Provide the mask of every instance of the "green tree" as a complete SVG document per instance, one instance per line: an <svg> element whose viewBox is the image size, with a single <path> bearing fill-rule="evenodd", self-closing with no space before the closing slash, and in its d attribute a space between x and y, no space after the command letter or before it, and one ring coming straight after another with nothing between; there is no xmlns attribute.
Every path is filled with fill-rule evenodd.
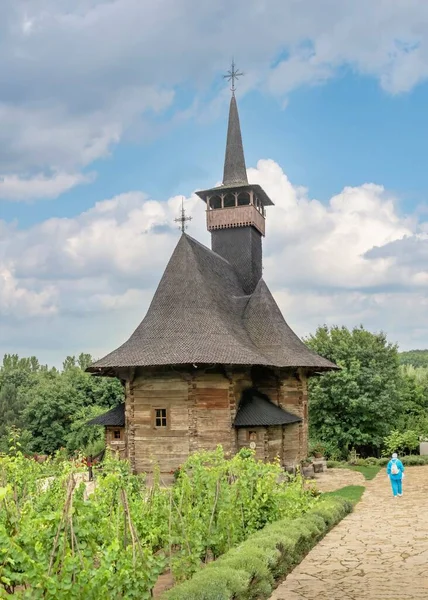
<svg viewBox="0 0 428 600"><path fill-rule="evenodd" d="M105 437L104 427L100 426L86 425L89 420L96 417L105 412L105 408L98 406L93 406L88 408L84 408L77 412L66 436L67 450L71 453L79 451L85 452L89 448L98 448L103 449Z"/></svg>
<svg viewBox="0 0 428 600"><path fill-rule="evenodd" d="M6 355L0 368L0 413L3 417L0 421L0 449L5 452L8 447L9 431L10 427L16 427L31 434L31 448L37 453L51 453L64 445L75 451L76 440L80 438L82 443L95 441L96 435L94 428L85 430L84 414L88 414L87 420L96 415L92 409L100 408L99 412L105 411L123 401L124 393L122 385L117 379L111 378L94 377L84 371L92 361L91 355L81 353L77 358L70 356L65 359L62 371L45 366L41 366L35 357L27 358L20 358L16 355ZM74 437L75 442L70 442L70 432ZM84 428L81 434L77 433L80 427Z"/></svg>
<svg viewBox="0 0 428 600"><path fill-rule="evenodd" d="M399 389L401 400L402 413L397 428L400 431L412 430L417 432L421 436L428 436L428 368L420 367L415 368L411 365L405 364L400 366L400 374Z"/></svg>
<svg viewBox="0 0 428 600"><path fill-rule="evenodd" d="M31 389L36 383L38 373L44 369L39 363L36 357L22 358L15 354L14 355L6 354L0 367L0 451L7 451L9 444L9 432L12 427L23 429L25 425L24 411L25 405L25 392Z"/></svg>
<svg viewBox="0 0 428 600"><path fill-rule="evenodd" d="M340 371L328 373L319 378L311 378L309 386L309 424L311 437L337 447L342 457L346 458L350 449L354 447L359 452L366 454L378 453L384 437L390 432L400 415L399 372L399 360L396 346L387 342L385 334L366 331L363 327L357 327L351 330L336 326L330 327L324 326L317 329L316 333L306 340L307 345L313 350L334 362L340 367Z"/></svg>

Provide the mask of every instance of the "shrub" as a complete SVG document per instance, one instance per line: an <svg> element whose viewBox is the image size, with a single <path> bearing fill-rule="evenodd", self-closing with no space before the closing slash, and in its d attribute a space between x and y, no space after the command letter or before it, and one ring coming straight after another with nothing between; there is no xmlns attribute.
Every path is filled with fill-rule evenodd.
<svg viewBox="0 0 428 600"><path fill-rule="evenodd" d="M346 463L343 462L345 461L328 460L327 463L327 468L338 468L343 467Z"/></svg>
<svg viewBox="0 0 428 600"><path fill-rule="evenodd" d="M409 430L402 432L394 430L384 440L384 450L383 454L390 456L394 452L402 454L408 454L419 448L419 433L413 430Z"/></svg>
<svg viewBox="0 0 428 600"><path fill-rule="evenodd" d="M351 465L343 461L327 461L327 468L340 468L374 466L385 467L388 463L391 457L386 457L378 458L370 457L366 459L357 459L357 465L353 464ZM428 464L428 456L412 455L406 455L401 457L403 464L409 466L425 465Z"/></svg>
<svg viewBox="0 0 428 600"><path fill-rule="evenodd" d="M182 600L186 599L199 600L229 600L232 598L236 598L248 588L249 583L249 579L244 571L233 571L227 567L216 571L206 569L198 573L197 577L185 582L168 592L167 596L169 600Z"/></svg>
<svg viewBox="0 0 428 600"><path fill-rule="evenodd" d="M309 456L313 456L317 454L321 454L323 457L325 453L325 445L320 441L319 441L314 440L309 443Z"/></svg>
<svg viewBox="0 0 428 600"><path fill-rule="evenodd" d="M339 497L322 497L304 516L294 519L285 519L268 525L262 530L254 534L239 546L231 550L216 561L207 565L204 569L196 573L191 580L177 586L163 595L163 600L253 600L266 598L270 596L274 579L287 574L328 530L352 510L352 503Z"/></svg>
<svg viewBox="0 0 428 600"><path fill-rule="evenodd" d="M413 455L410 455L402 457L402 461L404 466L411 466L428 465L428 456Z"/></svg>
<svg viewBox="0 0 428 600"><path fill-rule="evenodd" d="M251 585L251 591L254 597L262 597L269 594L272 590L274 580L271 570L278 560L278 552L269 552L269 548L264 551L260 548L253 545L242 546L232 550L223 557L217 560L212 566L222 569L226 567L239 571L245 572ZM243 598L248 589L248 585L243 592Z"/></svg>
<svg viewBox="0 0 428 600"><path fill-rule="evenodd" d="M342 453L338 446L334 442L330 441L324 441L320 443L322 443L324 451L324 457L327 459L335 461L339 461L342 457Z"/></svg>

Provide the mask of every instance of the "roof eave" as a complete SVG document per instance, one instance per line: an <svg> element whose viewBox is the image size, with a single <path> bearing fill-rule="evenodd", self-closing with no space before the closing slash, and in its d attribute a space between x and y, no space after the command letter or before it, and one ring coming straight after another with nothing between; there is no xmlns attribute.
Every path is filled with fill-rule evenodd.
<svg viewBox="0 0 428 600"><path fill-rule="evenodd" d="M95 376L110 377L118 377L117 372L122 369L137 368L145 368L147 369L159 367L190 367L195 365L202 368L214 365L221 365L229 367L248 367L257 366L278 369L304 369L308 371L308 376L319 375L329 371L338 371L342 368L333 364L331 366L327 365L318 366L314 365L294 364L285 364L269 362L252 363L246 362L220 362L212 360L194 362L190 361L170 363L171 362L162 362L147 364L137 364L107 365L101 366L91 365L85 371Z"/></svg>
<svg viewBox="0 0 428 600"><path fill-rule="evenodd" d="M283 426L290 425L302 422L303 420L300 418L296 417L296 420L292 420L288 421L272 423L263 423L265 424L250 422L243 424L235 424L234 422L233 426L237 429L241 428L256 427L268 427Z"/></svg>
<svg viewBox="0 0 428 600"><path fill-rule="evenodd" d="M197 191L196 194L199 197L205 202L207 201L207 196L215 193L219 193L230 190L240 190L242 191L253 190L257 191L264 206L272 206L275 204L273 202L260 185L256 184L248 184L243 182L242 184L237 183L233 185L223 185L216 187L204 190Z"/></svg>

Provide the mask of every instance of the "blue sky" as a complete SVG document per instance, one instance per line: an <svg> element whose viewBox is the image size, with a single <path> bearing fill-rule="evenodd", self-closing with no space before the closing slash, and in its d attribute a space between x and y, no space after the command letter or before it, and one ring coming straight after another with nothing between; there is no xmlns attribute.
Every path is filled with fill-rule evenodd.
<svg viewBox="0 0 428 600"><path fill-rule="evenodd" d="M428 4L423 0L360 0L308 0L220 1L214 6L199 5L192 0L163 0L162 5L134 0L38 0L30 5L23 0L6 0L0 34L0 352L33 353L56 365L62 356L84 350L99 356L123 341L142 318L178 236L174 221L182 195L193 220L188 233L208 244L203 209L193 191L221 181L229 96L223 76L233 55L246 76L239 81L237 94L249 177L265 186L277 205L268 215L264 274L289 322L299 335L306 335L325 322L351 326L362 323L372 330L385 330L403 348L428 347L428 189L426 141L428 137Z"/></svg>

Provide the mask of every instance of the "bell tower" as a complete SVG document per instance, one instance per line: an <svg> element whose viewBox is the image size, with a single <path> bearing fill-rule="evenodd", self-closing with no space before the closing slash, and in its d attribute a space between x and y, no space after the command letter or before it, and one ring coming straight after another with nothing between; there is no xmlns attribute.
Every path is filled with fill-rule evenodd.
<svg viewBox="0 0 428 600"><path fill-rule="evenodd" d="M251 295L262 275L262 238L265 234L265 207L274 204L260 186L248 183L241 132L239 117L235 93L235 80L242 74L235 70L235 65L232 61L232 68L226 77L232 81L226 148L224 165L223 182L221 186L197 192L198 196L206 202L207 228L211 233L212 250L230 262L234 268L246 293Z"/></svg>

